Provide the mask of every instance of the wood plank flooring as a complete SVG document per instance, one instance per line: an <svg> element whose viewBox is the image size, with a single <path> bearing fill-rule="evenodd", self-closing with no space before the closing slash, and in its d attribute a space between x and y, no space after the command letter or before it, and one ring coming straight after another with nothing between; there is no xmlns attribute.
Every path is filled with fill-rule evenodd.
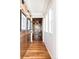
<svg viewBox="0 0 79 59"><path fill-rule="evenodd" d="M35 41L31 43L25 54L22 59L51 59L51 58L43 42L41 41Z"/></svg>
<svg viewBox="0 0 79 59"><path fill-rule="evenodd" d="M30 42L28 41L28 37L27 37L29 33L24 31L20 33L20 58L23 59L23 57L25 54L29 46Z"/></svg>

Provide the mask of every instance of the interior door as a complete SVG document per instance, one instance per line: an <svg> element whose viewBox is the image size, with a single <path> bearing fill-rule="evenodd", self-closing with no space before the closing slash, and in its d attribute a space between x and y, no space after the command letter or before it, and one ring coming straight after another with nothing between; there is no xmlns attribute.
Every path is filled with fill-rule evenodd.
<svg viewBox="0 0 79 59"><path fill-rule="evenodd" d="M33 18L33 41L42 41L42 18Z"/></svg>

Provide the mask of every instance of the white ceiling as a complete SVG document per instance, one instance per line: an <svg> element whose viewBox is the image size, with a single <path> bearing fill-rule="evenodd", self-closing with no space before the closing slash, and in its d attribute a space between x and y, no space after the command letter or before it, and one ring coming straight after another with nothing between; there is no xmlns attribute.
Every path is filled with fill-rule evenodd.
<svg viewBox="0 0 79 59"><path fill-rule="evenodd" d="M32 14L33 17L43 17L43 15L47 8L48 4L50 0L24 0L28 7L28 8Z"/></svg>

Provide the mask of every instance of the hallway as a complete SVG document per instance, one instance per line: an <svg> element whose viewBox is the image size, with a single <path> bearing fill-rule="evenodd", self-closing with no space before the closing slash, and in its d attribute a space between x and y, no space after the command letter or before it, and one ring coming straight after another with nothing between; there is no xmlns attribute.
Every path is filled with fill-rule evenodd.
<svg viewBox="0 0 79 59"><path fill-rule="evenodd" d="M56 54L55 52L56 52L55 48L56 50L55 39L55 10L53 2L53 0L21 0L20 9L20 56L21 58L19 59L57 59L55 58Z"/></svg>
<svg viewBox="0 0 79 59"><path fill-rule="evenodd" d="M25 54L22 59L51 59L51 58L44 44L44 42L40 41L35 41L31 43Z"/></svg>

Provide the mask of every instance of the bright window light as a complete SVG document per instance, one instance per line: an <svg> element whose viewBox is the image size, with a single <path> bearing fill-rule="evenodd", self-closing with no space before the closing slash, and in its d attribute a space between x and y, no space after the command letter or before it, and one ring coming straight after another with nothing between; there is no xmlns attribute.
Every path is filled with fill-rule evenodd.
<svg viewBox="0 0 79 59"><path fill-rule="evenodd" d="M46 14L46 31L47 33L49 28L48 27L48 14Z"/></svg>
<svg viewBox="0 0 79 59"><path fill-rule="evenodd" d="M53 18L52 13L52 9L50 9L49 12L49 22L48 20L49 24L49 31L51 34L52 30L52 16Z"/></svg>

